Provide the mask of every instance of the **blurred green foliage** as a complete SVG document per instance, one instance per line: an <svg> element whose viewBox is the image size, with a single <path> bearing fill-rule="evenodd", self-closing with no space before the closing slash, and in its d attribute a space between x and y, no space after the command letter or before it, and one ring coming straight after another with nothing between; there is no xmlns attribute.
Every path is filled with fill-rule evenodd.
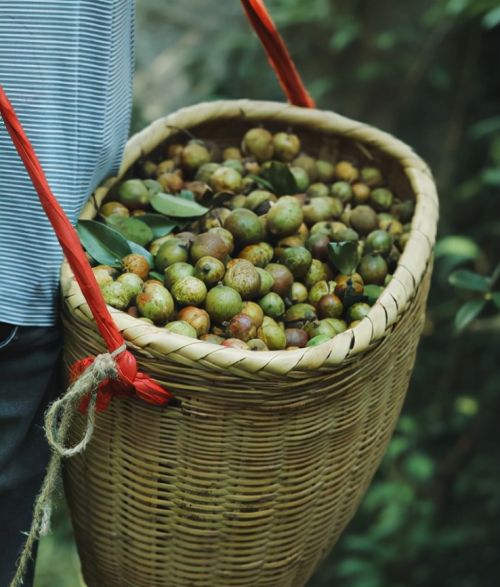
<svg viewBox="0 0 500 587"><path fill-rule="evenodd" d="M500 581L500 478L497 416L500 412L500 375L498 371L500 320L495 303L486 303L460 334L454 325L459 308L478 300L485 292L463 284L463 270L491 277L498 263L500 246L500 75L500 4L498 0L307 0L268 0L267 4L282 31L308 87L320 106L386 129L414 147L429 162L438 183L441 206L440 232L427 322L407 402L387 455L353 522L310 584L315 587L342 585L350 587L491 587ZM284 99L254 35L249 30L237 1L221 3L216 0L187 0L175 3L152 0L138 4L136 97L133 130L181 106L213 98ZM36 587L76 587L76 556L65 516L60 514L55 534L42 542ZM462 276L450 278L452 271L462 271Z"/></svg>

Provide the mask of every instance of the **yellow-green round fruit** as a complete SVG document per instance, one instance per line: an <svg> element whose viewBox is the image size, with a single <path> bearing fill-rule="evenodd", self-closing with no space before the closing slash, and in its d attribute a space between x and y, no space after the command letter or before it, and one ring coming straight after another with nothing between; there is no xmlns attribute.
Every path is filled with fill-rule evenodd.
<svg viewBox="0 0 500 587"><path fill-rule="evenodd" d="M164 323L170 316L173 312L174 308L174 301L169 291L159 283L148 287L144 284L143 291L138 294L136 299L138 310L140 315L151 320L155 323Z"/></svg>
<svg viewBox="0 0 500 587"><path fill-rule="evenodd" d="M299 153L301 148L300 140L297 135L283 132L278 132L273 136L274 150L274 154L277 159L288 162L293 160Z"/></svg>
<svg viewBox="0 0 500 587"><path fill-rule="evenodd" d="M192 171L199 169L203 164L209 163L211 158L208 149L202 145L197 143L190 143L182 150L181 159L182 165L189 170Z"/></svg>
<svg viewBox="0 0 500 587"><path fill-rule="evenodd" d="M207 294L207 289L202 280L192 276L186 276L174 282L171 290L174 297L180 306L192 305L198 306L203 303Z"/></svg>
<svg viewBox="0 0 500 587"><path fill-rule="evenodd" d="M197 338L197 334L195 329L187 322L181 320L177 320L168 323L164 326L167 330L173 333L185 336L192 338Z"/></svg>
<svg viewBox="0 0 500 587"><path fill-rule="evenodd" d="M265 239L265 229L258 216L250 210L241 208L233 211L226 219L224 223L224 228L230 232L240 248L246 245L256 243Z"/></svg>
<svg viewBox="0 0 500 587"><path fill-rule="evenodd" d="M297 231L301 225L304 219L303 213L299 201L295 198L291 196L283 196L272 207L267 214L267 231L273 236L280 238L291 235Z"/></svg>
<svg viewBox="0 0 500 587"><path fill-rule="evenodd" d="M155 258L155 267L161 273L169 266L179 262L187 262L189 259L188 247L180 239L174 238L176 239L170 239L161 245Z"/></svg>
<svg viewBox="0 0 500 587"><path fill-rule="evenodd" d="M130 210L147 208L149 204L150 193L142 180L136 179L130 179L121 184L118 190L118 195L120 202Z"/></svg>
<svg viewBox="0 0 500 587"><path fill-rule="evenodd" d="M258 336L266 345L271 350L282 350L286 348L286 336L284 331L275 320L265 315L262 325L258 330Z"/></svg>
<svg viewBox="0 0 500 587"><path fill-rule="evenodd" d="M112 282L104 284L101 289L102 294L106 303L120 310L125 310L129 304L132 298L126 285L117 281L112 281Z"/></svg>
<svg viewBox="0 0 500 587"><path fill-rule="evenodd" d="M164 271L164 283L167 288L171 289L174 283L180 279L189 276L193 276L195 270L193 266L188 263L182 262L177 262L167 267Z"/></svg>
<svg viewBox="0 0 500 587"><path fill-rule="evenodd" d="M205 308L213 321L220 324L231 319L231 318L242 310L243 304L242 298L238 292L230 287L219 285L210 290L207 294L205 302Z"/></svg>
<svg viewBox="0 0 500 587"><path fill-rule="evenodd" d="M273 137L270 132L262 128L252 128L244 135L242 143L243 151L248 154L253 156L260 162L268 161L273 157L274 149Z"/></svg>

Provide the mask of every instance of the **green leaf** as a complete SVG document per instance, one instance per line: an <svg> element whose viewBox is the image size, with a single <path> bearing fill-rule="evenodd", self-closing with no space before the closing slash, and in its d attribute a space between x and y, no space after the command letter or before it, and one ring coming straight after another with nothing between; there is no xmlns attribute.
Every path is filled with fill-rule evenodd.
<svg viewBox="0 0 500 587"><path fill-rule="evenodd" d="M82 244L86 250L98 263L108 265L117 268L121 267L121 259L131 253L131 249L126 239L116 230L102 223L91 220L80 220L76 228Z"/></svg>
<svg viewBox="0 0 500 587"><path fill-rule="evenodd" d="M496 308L500 310L500 292L494 292L491 294L491 298Z"/></svg>
<svg viewBox="0 0 500 587"><path fill-rule="evenodd" d="M363 294L366 296L368 305L373 305L375 303L382 293L384 289L382 286L375 285L373 284L369 284L364 287Z"/></svg>
<svg viewBox="0 0 500 587"><path fill-rule="evenodd" d="M154 267L154 258L152 254L147 250L140 245L136 243L133 241L127 241L131 249L132 253L136 253L141 255L144 256L147 260L151 268Z"/></svg>
<svg viewBox="0 0 500 587"><path fill-rule="evenodd" d="M480 253L480 249L474 241L466 237L460 236L448 236L438 241L435 248L435 255L436 259L445 256L454 256L472 260L477 258Z"/></svg>
<svg viewBox="0 0 500 587"><path fill-rule="evenodd" d="M482 20L483 26L488 29L491 29L495 27L500 24L500 6L488 11L484 16Z"/></svg>
<svg viewBox="0 0 500 587"><path fill-rule="evenodd" d="M458 331L462 330L473 320L477 317L486 305L486 301L482 299L480 300L473 300L466 303L459 309L455 317L455 326Z"/></svg>
<svg viewBox="0 0 500 587"><path fill-rule="evenodd" d="M168 218L163 215L159 214L151 213L147 213L140 216L140 220L149 226L153 232L154 238L159 238L169 234L175 229L177 225L175 221Z"/></svg>
<svg viewBox="0 0 500 587"><path fill-rule="evenodd" d="M269 182L261 177L253 174L248 174L247 177L250 178L256 183L267 190L272 191L274 191L273 185Z"/></svg>
<svg viewBox="0 0 500 587"><path fill-rule="evenodd" d="M297 193L298 190L296 181L288 166L283 163L273 161L266 165L261 172L261 176L271 185L272 191L279 195L288 195Z"/></svg>
<svg viewBox="0 0 500 587"><path fill-rule="evenodd" d="M332 262L342 274L349 275L355 271L360 259L357 242L349 241L342 241L340 242L331 242L329 245L329 257Z"/></svg>
<svg viewBox="0 0 500 587"><path fill-rule="evenodd" d="M178 218L183 218L198 217L203 215L208 212L208 208L204 207L197 203L169 194L158 193L152 196L151 201L151 206L158 212L167 216Z"/></svg>
<svg viewBox="0 0 500 587"><path fill-rule="evenodd" d="M151 228L147 224L137 217L127 217L112 215L106 218L106 223L110 224L124 236L128 241L132 241L142 246L146 245L153 240L154 234Z"/></svg>
<svg viewBox="0 0 500 587"><path fill-rule="evenodd" d="M163 275L156 271L150 271L149 275L150 277L151 278L156 279L162 282L163 284L164 280L164 275Z"/></svg>
<svg viewBox="0 0 500 587"><path fill-rule="evenodd" d="M461 269L453 272L448 279L450 284L461 289L464 289L484 293L490 290L490 279L468 270Z"/></svg>

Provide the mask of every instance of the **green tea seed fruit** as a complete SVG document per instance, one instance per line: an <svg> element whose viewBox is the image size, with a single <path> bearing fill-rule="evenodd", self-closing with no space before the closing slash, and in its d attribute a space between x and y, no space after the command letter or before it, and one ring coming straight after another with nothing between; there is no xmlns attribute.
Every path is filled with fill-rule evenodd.
<svg viewBox="0 0 500 587"><path fill-rule="evenodd" d="M236 147L228 147L223 150L222 156L223 160L227 160L242 159L242 155L240 149Z"/></svg>
<svg viewBox="0 0 500 587"><path fill-rule="evenodd" d="M145 223L135 216L130 218L123 218L116 227L123 236L128 240L136 243L145 248L154 238L153 230ZM134 213L138 211L134 211Z"/></svg>
<svg viewBox="0 0 500 587"><path fill-rule="evenodd" d="M248 245L241 250L238 256L252 263L254 266L263 268L272 261L274 253L273 248L267 242L255 243L257 244Z"/></svg>
<svg viewBox="0 0 500 587"><path fill-rule="evenodd" d="M294 282L290 292L289 299L292 304L296 304L306 302L308 295L308 291L306 287L300 282Z"/></svg>
<svg viewBox="0 0 500 587"><path fill-rule="evenodd" d="M267 215L267 229L270 234L276 237L283 237L291 235L299 229L304 219L301 207L297 199L291 196L282 196L269 211Z"/></svg>
<svg viewBox="0 0 500 587"><path fill-rule="evenodd" d="M96 280L99 286L101 287L109 283L113 282L113 278L106 268L100 265L92 268L93 273Z"/></svg>
<svg viewBox="0 0 500 587"><path fill-rule="evenodd" d="M208 333L211 325L210 318L207 312L204 310L195 306L186 306L179 311L177 315L178 320L184 321L193 327L198 337Z"/></svg>
<svg viewBox="0 0 500 587"><path fill-rule="evenodd" d="M262 297L258 302L263 311L265 315L275 319L276 320L280 319L284 315L285 311L285 305L283 300L277 293L271 292Z"/></svg>
<svg viewBox="0 0 500 587"><path fill-rule="evenodd" d="M383 286L376 285L372 284L368 284L364 289L363 294L368 298L367 303L371 305L375 304L377 300L380 296L384 290Z"/></svg>
<svg viewBox="0 0 500 587"><path fill-rule="evenodd" d="M318 180L322 182L329 183L334 180L335 174L335 167L331 162L323 160L317 160L316 164L317 176Z"/></svg>
<svg viewBox="0 0 500 587"><path fill-rule="evenodd" d="M229 215L231 211L226 208L218 207L209 211L200 221L200 231L203 232L209 231L211 229L215 228L222 227L226 219Z"/></svg>
<svg viewBox="0 0 500 587"><path fill-rule="evenodd" d="M259 267L255 267L260 277L260 287L258 296L261 297L269 293L274 285L274 280L270 273Z"/></svg>
<svg viewBox="0 0 500 587"><path fill-rule="evenodd" d="M224 341L225 339L221 336L215 334L209 333L200 336L200 340L213 344L221 345Z"/></svg>
<svg viewBox="0 0 500 587"><path fill-rule="evenodd" d="M249 348L247 344L243 341L239 339L235 338L231 338L224 340L220 345L229 348L244 350L249 350Z"/></svg>
<svg viewBox="0 0 500 587"><path fill-rule="evenodd" d="M274 255L277 259L281 259L286 249L293 247L302 247L304 243L301 237L296 235L292 235L281 239L279 241L276 245L274 249Z"/></svg>
<svg viewBox="0 0 500 587"><path fill-rule="evenodd" d="M183 148L181 156L181 162L183 167L191 171L194 171L198 169L203 165L210 162L211 158L209 151L206 147L196 142L191 142Z"/></svg>
<svg viewBox="0 0 500 587"><path fill-rule="evenodd" d="M349 219L350 224L354 230L364 235L369 233L378 228L379 221L376 212L371 207L364 205L359 205L351 211Z"/></svg>
<svg viewBox="0 0 500 587"><path fill-rule="evenodd" d="M131 299L138 295L142 289L143 283L144 283L140 276L134 273L124 273L118 277L116 281L122 283L125 287Z"/></svg>
<svg viewBox="0 0 500 587"><path fill-rule="evenodd" d="M328 251L329 247L330 239L327 235L317 232L309 237L306 242L306 248L310 251L313 258L318 259L322 261L328 261Z"/></svg>
<svg viewBox="0 0 500 587"><path fill-rule="evenodd" d="M131 210L140 209L144 209L148 207L149 203L150 194L147 188L144 184L142 180L136 179L130 179L121 184L118 190L118 196L121 203Z"/></svg>
<svg viewBox="0 0 500 587"><path fill-rule="evenodd" d="M391 208L391 213L401 222L405 223L410 222L413 216L415 208L415 200L407 200L395 202Z"/></svg>
<svg viewBox="0 0 500 587"><path fill-rule="evenodd" d="M100 208L99 213L104 217L114 216L129 217L130 213L128 208L120 202L116 201L111 201L106 203Z"/></svg>
<svg viewBox="0 0 500 587"><path fill-rule="evenodd" d="M290 134L283 132L278 132L273 136L274 154L277 159L288 162L293 160L297 156L300 151L301 146L300 139L294 134Z"/></svg>
<svg viewBox="0 0 500 587"><path fill-rule="evenodd" d="M168 193L176 193L183 189L184 181L182 177L177 173L164 173L159 175L157 180L161 187L163 192Z"/></svg>
<svg viewBox="0 0 500 587"><path fill-rule="evenodd" d="M295 167L299 167L306 171L308 177L310 182L316 182L318 177L318 172L316 164L316 160L312 157L305 155L301 155L293 160L293 165L292 169Z"/></svg>
<svg viewBox="0 0 500 587"><path fill-rule="evenodd" d="M183 306L188 305L201 305L205 300L207 293L207 289L203 281L193 276L186 276L174 282L171 291L174 297L179 304Z"/></svg>
<svg viewBox="0 0 500 587"><path fill-rule="evenodd" d="M391 250L393 243L393 239L392 235L383 230L377 229L379 230L372 231L367 237L365 241L365 252L368 253L372 252L379 253L383 255L388 254Z"/></svg>
<svg viewBox="0 0 500 587"><path fill-rule="evenodd" d="M368 304L364 303L356 303L349 307L347 313L347 317L350 322L357 320L362 320L369 312L371 308Z"/></svg>
<svg viewBox="0 0 500 587"><path fill-rule="evenodd" d="M298 192L305 192L309 186L310 182L309 176L306 170L301 167L297 166L291 166L290 170L295 180Z"/></svg>
<svg viewBox="0 0 500 587"><path fill-rule="evenodd" d="M228 254L231 254L234 248L234 239L232 234L226 229L222 227L216 227L208 229L209 234L215 234L219 236L224 242L228 250ZM225 223L225 217L224 220Z"/></svg>
<svg viewBox="0 0 500 587"><path fill-rule="evenodd" d="M306 346L311 347L319 345L329 341L332 337L329 336L325 334L320 334L311 338L308 342Z"/></svg>
<svg viewBox="0 0 500 587"><path fill-rule="evenodd" d="M208 288L212 287L223 279L225 272L225 265L218 259L211 256L204 256L197 260L194 269L194 276L203 281Z"/></svg>
<svg viewBox="0 0 500 587"><path fill-rule="evenodd" d="M206 297L205 308L213 321L220 324L231 319L235 315L241 312L243 304L240 294L235 290L230 287L219 285L210 290Z"/></svg>
<svg viewBox="0 0 500 587"><path fill-rule="evenodd" d="M326 184L318 182L319 183L314 183L309 186L306 193L309 198L326 197L330 196L330 190Z"/></svg>
<svg viewBox="0 0 500 587"><path fill-rule="evenodd" d="M155 258L155 266L158 271L162 272L169 266L179 262L187 262L189 259L189 254L188 249L182 241L176 238L168 240L161 245Z"/></svg>
<svg viewBox="0 0 500 587"><path fill-rule="evenodd" d="M392 205L393 201L393 195L391 191L385 188L375 188L371 193L370 201L375 209L379 211L385 211L390 209Z"/></svg>
<svg viewBox="0 0 500 587"><path fill-rule="evenodd" d="M334 328L337 334L344 332L347 328L346 322L344 320L335 318L325 318L324 320Z"/></svg>
<svg viewBox="0 0 500 587"><path fill-rule="evenodd" d="M318 316L320 319L327 318L339 318L342 316L344 308L342 302L339 297L333 294L327 294L322 297L319 301L317 307Z"/></svg>
<svg viewBox="0 0 500 587"><path fill-rule="evenodd" d="M241 310L241 313L249 316L252 320L257 328L261 326L264 317L264 313L261 307L257 303L249 301L245 301Z"/></svg>
<svg viewBox="0 0 500 587"><path fill-rule="evenodd" d="M221 166L211 175L209 182L210 187L216 192L237 192L241 187L242 178L239 172L231 167Z"/></svg>
<svg viewBox="0 0 500 587"><path fill-rule="evenodd" d="M338 198L342 203L346 203L352 200L353 194L353 189L350 183L343 181L338 181L333 183L331 187L330 192L332 196Z"/></svg>
<svg viewBox="0 0 500 587"><path fill-rule="evenodd" d="M174 301L169 291L161 285L156 284L148 287L146 282L142 292L138 294L136 300L139 313L142 316L150 319L155 323L164 323L170 316L173 312L174 308Z"/></svg>
<svg viewBox="0 0 500 587"><path fill-rule="evenodd" d="M222 167L226 167L234 170L238 172L240 176L241 177L245 172L244 164L243 163L241 159L235 158L237 159L227 159L223 161L222 166Z"/></svg>
<svg viewBox="0 0 500 587"><path fill-rule="evenodd" d="M312 262L312 255L305 247L297 246L285 249L280 259L281 263L287 267L291 272L295 279L301 279L307 274Z"/></svg>
<svg viewBox="0 0 500 587"><path fill-rule="evenodd" d="M297 347L302 348L306 346L309 338L305 330L297 328L285 328L286 346L289 347Z"/></svg>
<svg viewBox="0 0 500 587"><path fill-rule="evenodd" d="M164 271L164 283L167 288L171 289L174 283L180 279L189 276L193 276L195 270L193 266L188 263L182 262L177 262L167 267Z"/></svg>
<svg viewBox="0 0 500 587"><path fill-rule="evenodd" d="M308 323L317 320L317 315L315 307L310 304L304 303L300 303L292 306L285 312L284 320L287 327L301 328Z"/></svg>
<svg viewBox="0 0 500 587"><path fill-rule="evenodd" d="M331 281L321 280L314 284L311 288L308 295L308 299L309 303L316 306L322 297L329 294L333 294L336 286L336 281Z"/></svg>
<svg viewBox="0 0 500 587"><path fill-rule="evenodd" d="M143 255L132 253L122 258L122 268L124 272L129 273L133 273L139 276L143 280L147 279L148 276L151 269L148 261Z"/></svg>
<svg viewBox="0 0 500 587"><path fill-rule="evenodd" d="M208 256L213 257L219 260L223 260L230 252L227 242L225 242L222 236L214 232L210 232L203 233L196 236L190 250L191 259L195 264L202 258Z"/></svg>
<svg viewBox="0 0 500 587"><path fill-rule="evenodd" d="M254 190L249 193L245 201L245 207L249 209L254 211L261 205L265 202L274 202L277 200L276 196L272 193L268 191L264 190Z"/></svg>
<svg viewBox="0 0 500 587"><path fill-rule="evenodd" d="M336 329L328 322L326 320L312 321L303 328L311 338L320 335L325 335L330 338L334 337L337 333Z"/></svg>
<svg viewBox="0 0 500 587"><path fill-rule="evenodd" d="M358 178L359 174L358 170L350 162L344 161L339 161L335 166L335 175L338 179L342 181L353 182Z"/></svg>
<svg viewBox="0 0 500 587"><path fill-rule="evenodd" d="M227 333L230 338L236 338L246 342L251 339L255 338L257 334L257 327L251 317L243 313L239 313L232 318L227 328Z"/></svg>
<svg viewBox="0 0 500 587"><path fill-rule="evenodd" d="M304 283L309 290L318 282L323 280L327 280L328 274L324 263L317 259L313 259L311 263L310 267L304 279Z"/></svg>
<svg viewBox="0 0 500 587"><path fill-rule="evenodd" d="M255 338L248 341L247 344L250 350L257 351L268 351L269 349L263 340L262 340L258 338Z"/></svg>
<svg viewBox="0 0 500 587"><path fill-rule="evenodd" d="M286 348L286 336L284 330L283 331L275 320L265 315L262 325L258 330L258 337L263 340L267 347L271 350L281 350Z"/></svg>
<svg viewBox="0 0 500 587"><path fill-rule="evenodd" d="M230 232L240 248L246 245L256 243L264 240L265 234L265 229L258 216L250 210L246 209L236 209L228 216L224 223L224 228Z"/></svg>
<svg viewBox="0 0 500 587"><path fill-rule="evenodd" d="M173 333L192 338L197 338L197 334L195 329L188 323L182 320L176 320L166 324L165 327L168 331Z"/></svg>
<svg viewBox="0 0 500 587"><path fill-rule="evenodd" d="M363 167L361 170L361 177L362 181L368 185L368 186L373 187L383 184L383 179L380 170L374 167Z"/></svg>
<svg viewBox="0 0 500 587"><path fill-rule="evenodd" d="M195 180L209 185L213 173L221 166L217 163L213 162L208 162L199 167L197 171L195 176Z"/></svg>
<svg viewBox="0 0 500 587"><path fill-rule="evenodd" d="M108 304L119 310L125 310L129 304L132 298L126 285L117 281L113 281L102 286L101 292L107 305Z"/></svg>
<svg viewBox="0 0 500 587"><path fill-rule="evenodd" d="M352 190L355 204L366 204L369 200L371 195L371 191L370 187L366 184L361 182L355 182L352 186Z"/></svg>
<svg viewBox="0 0 500 587"><path fill-rule="evenodd" d="M274 151L273 135L268 131L262 128L254 128L247 131L243 138L242 147L244 152L255 157L260 162L268 161L273 157Z"/></svg>
<svg viewBox="0 0 500 587"><path fill-rule="evenodd" d="M381 255L375 254L369 254L362 257L358 267L358 271L362 278L365 284L370 284L383 285L386 276L388 272L388 268L387 263Z"/></svg>
<svg viewBox="0 0 500 587"><path fill-rule="evenodd" d="M274 281L271 291L278 294L284 299L288 296L294 280L293 275L287 267L282 264L276 263L270 263L264 268L272 277Z"/></svg>
<svg viewBox="0 0 500 587"><path fill-rule="evenodd" d="M225 285L237 291L244 300L253 299L259 295L261 284L260 276L257 270L249 261L241 260L240 262L227 269L224 278L224 285Z"/></svg>

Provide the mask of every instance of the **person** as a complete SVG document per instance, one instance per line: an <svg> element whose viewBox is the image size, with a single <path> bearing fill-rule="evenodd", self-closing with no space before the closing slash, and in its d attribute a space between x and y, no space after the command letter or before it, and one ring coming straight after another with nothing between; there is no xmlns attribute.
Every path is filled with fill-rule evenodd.
<svg viewBox="0 0 500 587"><path fill-rule="evenodd" d="M50 0L0 0L0 81L37 153L52 190L72 222L76 223L81 208L97 185L118 170L129 130L133 70L134 0ZM62 391L60 384L61 331L58 321L58 283L62 252L25 170L2 123L0 130L0 546L0 586L8 586L14 574L16 562L30 526L34 500L41 484L49 453L42 429L44 412L49 402ZM23 585L32 585L34 570L32 565Z"/></svg>

